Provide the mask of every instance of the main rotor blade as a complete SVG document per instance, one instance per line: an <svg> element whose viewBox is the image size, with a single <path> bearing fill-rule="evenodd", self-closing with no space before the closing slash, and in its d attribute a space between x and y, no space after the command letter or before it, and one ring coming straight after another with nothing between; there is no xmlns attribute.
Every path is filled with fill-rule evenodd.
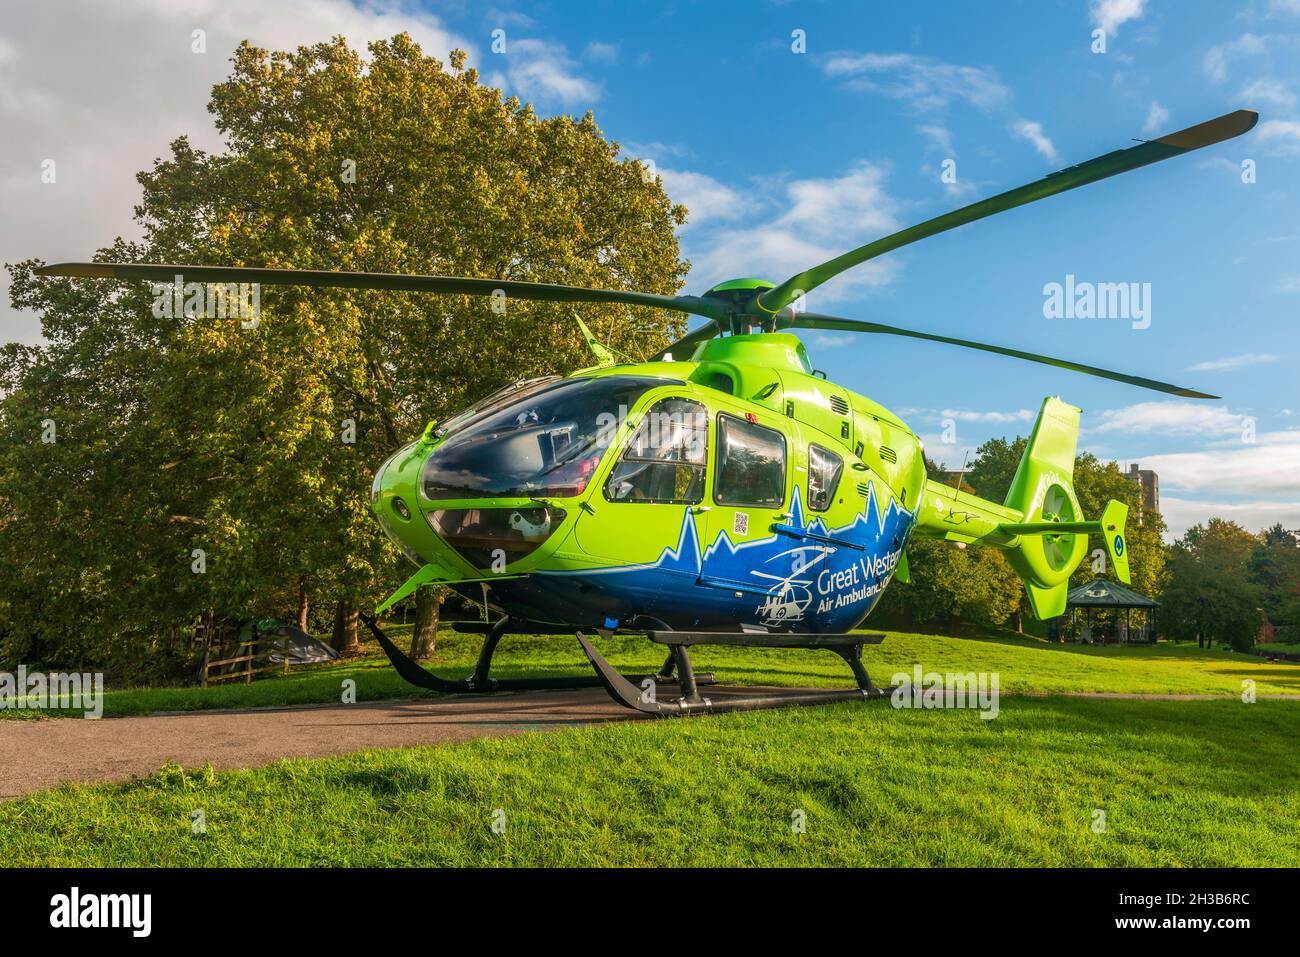
<svg viewBox="0 0 1300 957"><path fill-rule="evenodd" d="M1147 378L1103 369L1067 360L984 343L906 329L878 323L811 313L796 313L779 316L776 323L778 328L806 328L892 335L946 343L1048 365L1097 377L1109 379L1152 390L1189 398L1216 399L1221 397Z"/></svg>
<svg viewBox="0 0 1300 957"><path fill-rule="evenodd" d="M85 262L48 265L37 269L37 275L88 278L139 279L170 283L178 274L187 282L252 282L269 284L480 295L492 295L499 289L507 296L523 299L547 301L617 303L647 306L710 317L726 315L729 310L723 303L695 296L669 296L643 292L601 289L519 281L426 275L162 264L132 264Z"/></svg>
<svg viewBox="0 0 1300 957"><path fill-rule="evenodd" d="M672 355L677 361L688 359L694 352L694 347L700 342L711 338L719 332L720 327L717 321L709 320L699 328L685 335L672 343L654 356L651 361L661 359L667 355Z"/></svg>
<svg viewBox="0 0 1300 957"><path fill-rule="evenodd" d="M755 302L761 311L772 314L847 269L916 241L1007 210L1241 135L1253 128L1258 119L1258 112L1239 110L1206 122L1126 149L1118 150L1051 174L1042 179L945 214L867 244L798 274L761 294Z"/></svg>

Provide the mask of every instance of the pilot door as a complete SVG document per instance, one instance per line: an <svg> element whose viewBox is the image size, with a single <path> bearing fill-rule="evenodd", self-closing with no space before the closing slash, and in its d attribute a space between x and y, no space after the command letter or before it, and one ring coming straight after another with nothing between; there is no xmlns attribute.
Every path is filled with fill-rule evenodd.
<svg viewBox="0 0 1300 957"><path fill-rule="evenodd" d="M739 619L768 625L789 625L802 619L812 594L800 572L803 559L797 552L798 541L779 532L789 521L793 474L791 458L794 452L783 432L758 414L718 411L713 430L714 466L700 583L727 593Z"/></svg>
<svg viewBox="0 0 1300 957"><path fill-rule="evenodd" d="M587 554L618 564L659 564L667 551L676 551L683 539L688 510L693 511L704 502L708 448L708 416L704 405L687 397L660 398L643 413L626 445L621 450L601 489L590 500L591 509L580 517L576 527L579 544Z"/></svg>

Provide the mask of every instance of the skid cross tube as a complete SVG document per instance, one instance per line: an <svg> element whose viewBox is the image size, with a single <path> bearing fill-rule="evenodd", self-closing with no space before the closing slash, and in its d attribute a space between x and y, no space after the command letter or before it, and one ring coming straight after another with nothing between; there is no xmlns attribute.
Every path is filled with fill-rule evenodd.
<svg viewBox="0 0 1300 957"><path fill-rule="evenodd" d="M680 696L674 700L659 700L655 684L642 682L640 687L617 672L599 652L584 633L578 632L578 641L605 689L616 702L647 715L665 717L816 705L842 701L858 701L888 696L893 690L875 686L860 658L863 645L881 643L883 634L765 634L655 631L648 634L653 641L668 645L678 673ZM735 693L700 695L687 648L694 644L714 644L790 648L824 648L837 654L850 666L859 687L852 690L834 689L753 694Z"/></svg>
<svg viewBox="0 0 1300 957"><path fill-rule="evenodd" d="M598 675L576 675L532 678L494 678L490 676L491 663L501 638L510 633L535 634L553 634L557 628L544 631L529 627L528 623L506 616L484 628L456 629L474 633L486 633L473 674L463 679L446 679L424 668L399 649L379 626L375 617L363 614L361 617L400 676L412 685L429 690L450 694L484 693L504 691L566 690L604 686ZM662 671L653 675L630 676L630 680L640 683L646 680L668 684L677 681L670 671ZM711 684L714 679L712 674L693 675L696 684ZM663 668L669 669L673 660L672 655Z"/></svg>

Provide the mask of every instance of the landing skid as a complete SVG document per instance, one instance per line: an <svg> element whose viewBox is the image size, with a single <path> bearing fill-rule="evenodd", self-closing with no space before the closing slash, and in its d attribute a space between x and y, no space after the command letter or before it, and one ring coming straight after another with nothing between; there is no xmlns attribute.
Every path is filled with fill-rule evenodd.
<svg viewBox="0 0 1300 957"><path fill-rule="evenodd" d="M582 633L578 632L578 640L606 690L615 701L624 706L656 717L670 717L704 713L717 713L818 705L842 701L857 701L888 696L892 690L874 686L861 660L862 645L881 643L883 634L766 634L652 631L647 634L653 641L668 645L679 676L680 696L673 700L660 700L656 685L644 682L640 688L617 672ZM859 688L851 690L836 689L755 694L733 691L715 692L712 697L701 696L687 649L693 644L723 644L764 647L795 648L825 648L838 654L850 666Z"/></svg>
<svg viewBox="0 0 1300 957"><path fill-rule="evenodd" d="M391 641L371 616L362 615L364 621L399 674L414 686L447 694L457 694L603 687L615 702L645 714L662 717L817 705L842 701L859 701L888 696L893 689L875 687L862 663L862 646L880 643L885 635L859 633L833 634L685 632L654 630L645 632L651 641L668 646L668 658L657 674L624 676L611 666L581 630L576 636L596 675L501 679L490 677L491 662L501 638L507 634L554 634L558 626L534 624L507 617L491 624L462 623L456 626L459 631L486 634L474 673L468 678L452 680L440 677L417 664ZM715 685L713 673L695 673L688 650L692 645L733 645L751 647L829 649L848 664L858 685L857 689L797 690L749 695L740 689L716 689L711 696L700 695L700 687ZM658 688L663 685L678 685L676 698L661 699Z"/></svg>
<svg viewBox="0 0 1300 957"><path fill-rule="evenodd" d="M556 690L604 687L604 680L599 676L564 676L533 678L494 678L490 676L492 660L501 638L507 634L554 634L555 627L542 628L533 627L508 617L480 628L471 626L457 629L486 635L474 673L465 679L447 679L430 672L401 651L382 630L373 616L361 615L363 620L400 676L409 683L418 687L447 694L479 694L504 691ZM670 654L660 671L652 675L637 675L619 679L638 683L675 684L678 679L673 673L674 657ZM692 677L694 684L712 684L715 678L710 672Z"/></svg>

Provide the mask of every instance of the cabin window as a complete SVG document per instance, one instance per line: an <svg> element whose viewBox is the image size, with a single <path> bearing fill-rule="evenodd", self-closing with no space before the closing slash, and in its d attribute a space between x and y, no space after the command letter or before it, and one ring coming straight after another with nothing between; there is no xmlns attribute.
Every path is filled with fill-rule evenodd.
<svg viewBox="0 0 1300 957"><path fill-rule="evenodd" d="M657 403L647 411L606 483L605 492L607 500L667 504L698 504L703 498L707 449L708 421L707 411L702 404L685 398L668 398Z"/></svg>
<svg viewBox="0 0 1300 957"><path fill-rule="evenodd" d="M780 432L729 415L718 414L718 431L717 474L715 484L715 501L719 504L776 508L783 504L785 496L785 438Z"/></svg>
<svg viewBox="0 0 1300 957"><path fill-rule="evenodd" d="M843 463L841 458L828 450L814 444L809 446L808 499L810 508L815 511L824 511L831 505L843 468Z"/></svg>

